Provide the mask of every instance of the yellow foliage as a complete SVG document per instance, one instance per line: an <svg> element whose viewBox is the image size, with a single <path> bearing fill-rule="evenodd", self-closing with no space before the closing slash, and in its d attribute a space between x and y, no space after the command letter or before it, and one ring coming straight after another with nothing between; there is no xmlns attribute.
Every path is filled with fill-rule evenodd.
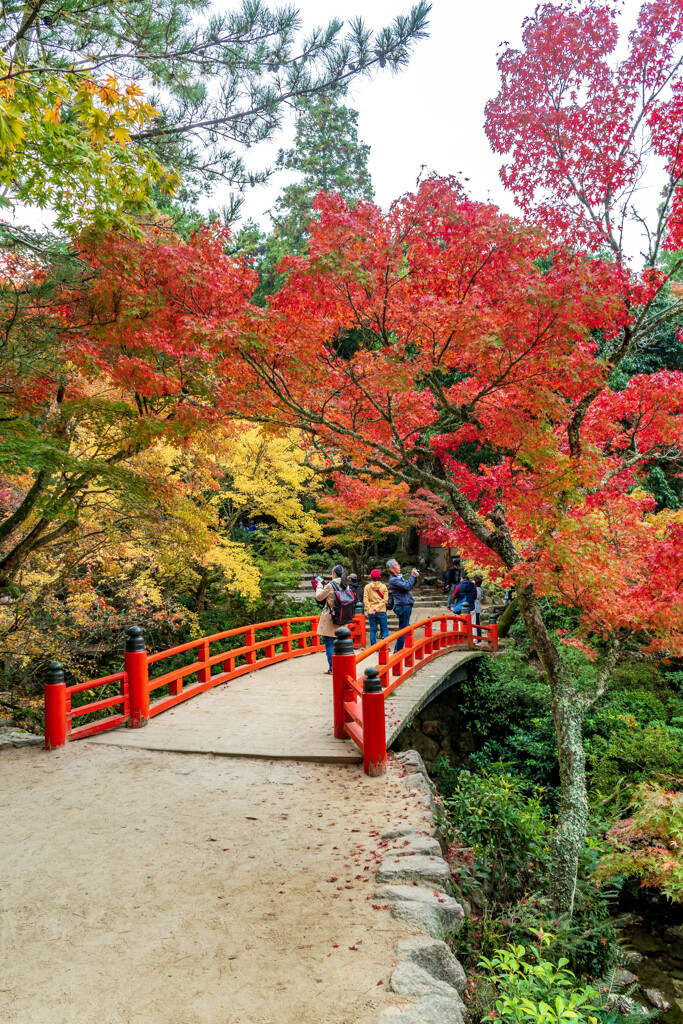
<svg viewBox="0 0 683 1024"><path fill-rule="evenodd" d="M241 423L230 429L216 428L199 433L186 448L159 442L125 464L121 471L129 474L115 487L112 482L93 489L78 510L78 527L57 545L35 551L24 565L17 580L19 595L0 597L0 647L6 660L22 665L47 656L61 660L77 678L84 648L93 654L93 642L107 652L112 637L131 621L184 622L193 635L202 635L198 618L176 602L179 594L196 594L203 584L251 600L259 597L260 571L250 547L229 536L240 517L265 517L272 523L267 532L284 536L293 550L303 552L307 544L320 536L321 530L314 514L305 510L301 499L315 487L313 472L303 464L305 458L296 437L279 437ZM71 452L75 459L103 458L120 444L115 426L105 427L82 420L71 435ZM31 473L2 478L7 493L26 493L34 481ZM29 517L22 530L29 531L36 520Z"/></svg>

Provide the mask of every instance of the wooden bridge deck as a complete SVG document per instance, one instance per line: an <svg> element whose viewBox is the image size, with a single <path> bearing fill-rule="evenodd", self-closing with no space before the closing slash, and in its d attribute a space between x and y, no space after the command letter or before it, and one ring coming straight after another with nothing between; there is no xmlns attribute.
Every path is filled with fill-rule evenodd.
<svg viewBox="0 0 683 1024"><path fill-rule="evenodd" d="M243 676L206 692L152 719L145 728L133 730L122 727L94 736L87 742L133 748L181 753L201 753L238 757L355 764L363 758L351 740L334 739L333 732L332 679L324 673L327 661L323 652L281 663ZM416 672L388 697L386 706L387 746L391 743L414 715L445 687L454 671L479 655L476 651L446 653ZM376 658L370 657L366 664L375 664Z"/></svg>

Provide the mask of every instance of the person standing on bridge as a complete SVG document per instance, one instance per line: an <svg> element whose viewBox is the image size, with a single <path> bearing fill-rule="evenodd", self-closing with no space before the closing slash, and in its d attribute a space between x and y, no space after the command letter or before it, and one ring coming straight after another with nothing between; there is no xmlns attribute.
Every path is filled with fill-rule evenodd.
<svg viewBox="0 0 683 1024"><path fill-rule="evenodd" d="M379 569L373 569L370 574L370 582L365 586L363 594L363 604L368 617L370 632L370 646L375 645L377 638L377 627L379 626L382 640L388 636L387 608L388 598L388 589L381 581L381 574Z"/></svg>
<svg viewBox="0 0 683 1024"><path fill-rule="evenodd" d="M476 590L474 609L471 613L471 621L473 626L480 626L480 618L482 609L483 595L483 588L482 590L483 579L481 575L474 575L474 583ZM480 642L481 634L481 629L473 629L474 641L476 645Z"/></svg>
<svg viewBox="0 0 683 1024"><path fill-rule="evenodd" d="M467 571L463 571L461 578L454 595L453 608L454 615L460 615L463 606L467 601L470 611L474 611L476 599L476 585L469 577Z"/></svg>
<svg viewBox="0 0 683 1024"><path fill-rule="evenodd" d="M348 577L348 582L350 587L354 594L357 604L363 602L363 589L358 580L357 574L351 572Z"/></svg>
<svg viewBox="0 0 683 1024"><path fill-rule="evenodd" d="M452 558L451 568L444 573L444 582L448 589L448 594L446 606L448 610L452 610L453 601L456 589L461 578L461 565L460 558L456 556Z"/></svg>
<svg viewBox="0 0 683 1024"><path fill-rule="evenodd" d="M399 630L403 629L409 625L414 600L411 592L419 576L418 570L413 568L410 576L406 581L400 574L400 565L396 559L391 559L386 563L390 574L389 583L389 591L393 599L393 607L399 621ZM397 639L394 649L394 654L405 646L405 635Z"/></svg>
<svg viewBox="0 0 683 1024"><path fill-rule="evenodd" d="M327 584L321 583L316 590L315 597L321 608L317 631L324 643L328 664L328 669L325 674L332 674L332 660L335 632L339 624L333 621L332 611L334 607L335 597L335 591L339 588L346 591L348 587L348 580L344 574L342 566L338 564L334 566L331 579Z"/></svg>

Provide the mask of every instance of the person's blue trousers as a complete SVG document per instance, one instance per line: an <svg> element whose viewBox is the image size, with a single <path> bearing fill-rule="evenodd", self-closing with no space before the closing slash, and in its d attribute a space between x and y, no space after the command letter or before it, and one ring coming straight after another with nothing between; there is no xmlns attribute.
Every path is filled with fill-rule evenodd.
<svg viewBox="0 0 683 1024"><path fill-rule="evenodd" d="M387 612L377 612L368 614L370 634L370 646L375 645L377 638L377 628L379 625L380 631L380 637L383 639L389 636L388 629Z"/></svg>
<svg viewBox="0 0 683 1024"><path fill-rule="evenodd" d="M331 636L322 636L322 640L323 640L327 657L329 669L332 670L332 662L333 648L335 637Z"/></svg>
<svg viewBox="0 0 683 1024"><path fill-rule="evenodd" d="M409 625L412 609L412 605L395 606L395 611L398 618L398 624L399 631ZM405 636L400 636L397 641L394 650L394 654L405 646Z"/></svg>

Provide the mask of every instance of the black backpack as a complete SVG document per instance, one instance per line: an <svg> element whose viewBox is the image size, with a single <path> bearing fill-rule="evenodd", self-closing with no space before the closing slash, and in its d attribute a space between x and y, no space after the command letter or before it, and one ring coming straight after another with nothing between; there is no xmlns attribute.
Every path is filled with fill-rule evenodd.
<svg viewBox="0 0 683 1024"><path fill-rule="evenodd" d="M334 591L334 601L331 610L331 614L332 622L336 625L347 625L354 617L355 613L356 597L350 586L342 589L337 585L335 581L331 581Z"/></svg>

